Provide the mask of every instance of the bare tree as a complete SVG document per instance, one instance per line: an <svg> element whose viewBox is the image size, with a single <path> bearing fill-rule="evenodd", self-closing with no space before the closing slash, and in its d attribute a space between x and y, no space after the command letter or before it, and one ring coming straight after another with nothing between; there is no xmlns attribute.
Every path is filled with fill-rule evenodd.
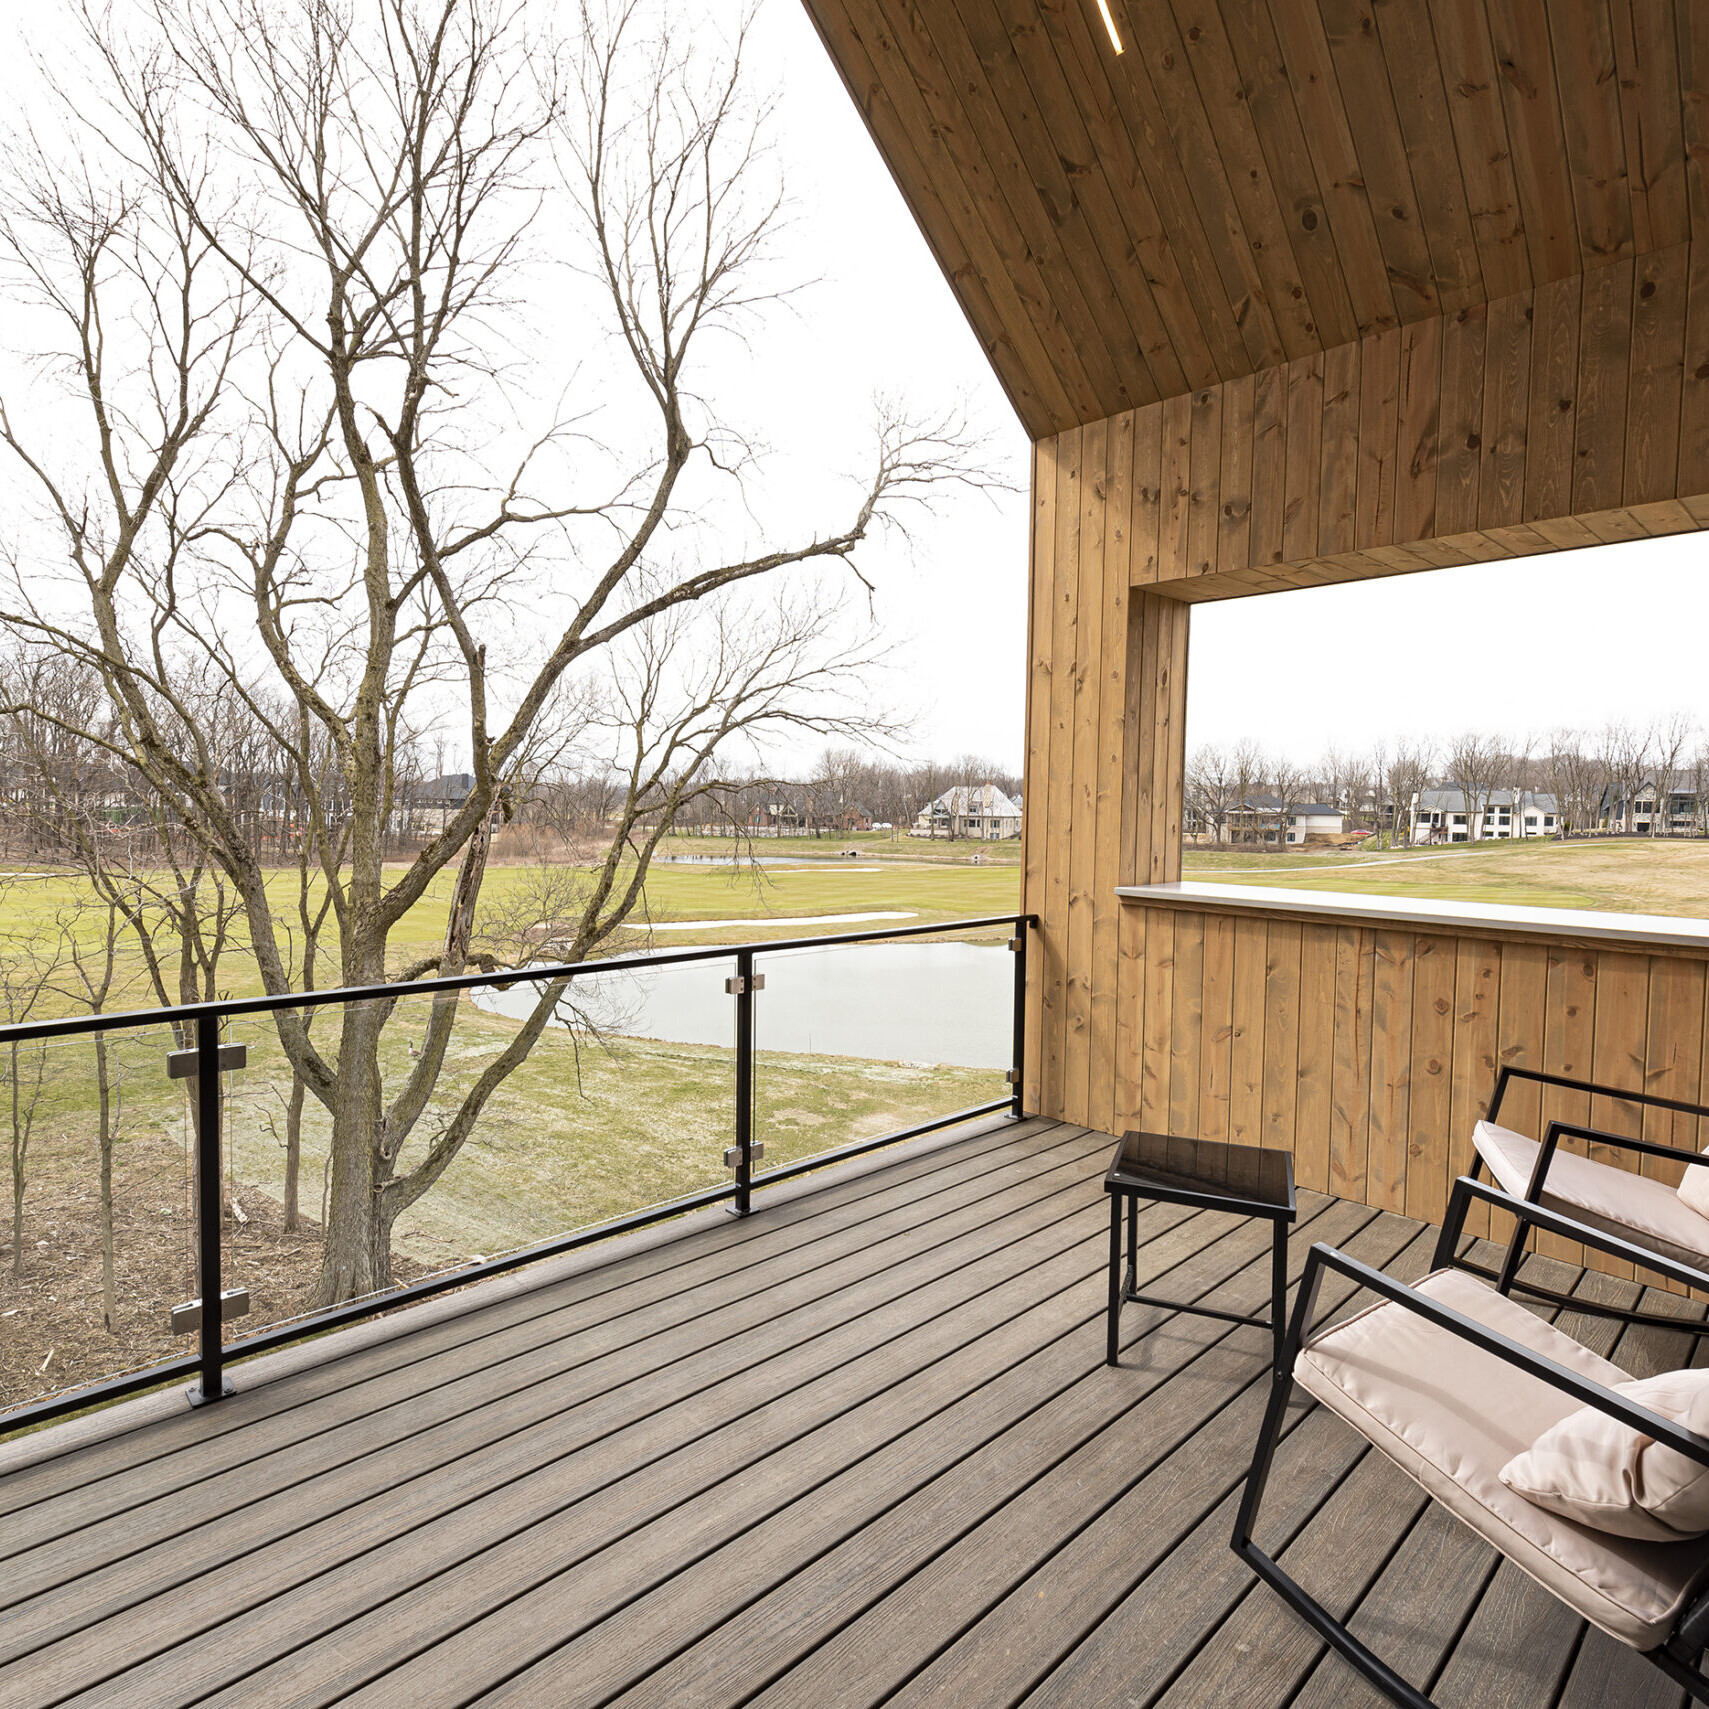
<svg viewBox="0 0 1709 1709"><path fill-rule="evenodd" d="M121 38L103 12L86 13L98 77L62 107L84 153L70 170L25 142L9 158L0 239L15 281L63 330L51 350L86 424L78 445L37 437L31 417L0 401L0 439L46 504L66 585L44 589L33 540L15 539L5 622L37 649L73 658L100 677L112 728L75 729L134 770L199 854L184 883L230 886L267 990L288 991L293 960L208 718L210 683L260 723L287 761L309 859L330 896L343 983L464 970L493 831L523 789L536 730L565 686L607 675L612 647L720 591L797 566L846 564L874 528L948 479L978 482L959 425L882 414L873 469L846 519L797 542L708 559L687 477L710 481L747 461L741 438L694 387L701 346L745 331L772 297L766 251L780 203L763 147L764 111L746 98L741 47L647 33L635 6L582 16L550 64L530 52L528 7L494 0L396 0L368 9L310 0L281 11L253 0L156 0L146 33ZM327 1050L298 1010L274 1017L291 1069L331 1117L331 1186L323 1268L311 1305L386 1286L393 1219L440 1175L498 1080L483 1075L415 1168L398 1163L436 1085L458 1014L450 998L435 1003L419 1058L390 1097L378 1068L389 1004L348 1005ZM534 250L567 222L582 278L590 278L651 427L620 446L593 442L582 405L539 416L519 358L531 335L520 305ZM453 717L474 784L397 874L384 858L425 732ZM633 799L611 832L611 881L590 898L577 943L591 948L640 893L649 841ZM443 870L456 872L444 941L434 956L400 969L388 957L393 930ZM523 1057L552 1011L549 991L495 1066L499 1080ZM665 820L684 798L660 778L650 799ZM642 872L615 884L621 848L643 850ZM611 472L601 492L577 487L584 467Z"/></svg>
<svg viewBox="0 0 1709 1709"><path fill-rule="evenodd" d="M1574 832L1582 833L1595 827L1599 816L1602 794L1602 770L1594 754L1587 750L1580 732L1568 729L1558 729L1551 734L1543 764L1556 804L1558 835L1564 839Z"/></svg>
<svg viewBox="0 0 1709 1709"><path fill-rule="evenodd" d="M1487 826L1492 794L1497 780L1506 766L1506 745L1500 737L1467 730L1450 743L1447 755L1447 774L1463 797L1469 842L1476 842Z"/></svg>
<svg viewBox="0 0 1709 1709"><path fill-rule="evenodd" d="M78 899L56 919L61 968L47 983L89 1013L98 1015L126 994L130 983L123 949L132 922L111 891ZM114 1228L114 1152L120 1125L119 1087L111 1041L103 1030L91 1035L97 1099L98 1200L102 1267L102 1306L104 1327L110 1335L117 1332L116 1258ZM13 1085L16 1092L17 1064L13 1063Z"/></svg>
<svg viewBox="0 0 1709 1709"><path fill-rule="evenodd" d="M1267 778L1268 762L1260 746L1250 738L1243 738L1233 749L1229 761L1232 790L1232 807L1235 813L1241 815L1241 822L1250 830L1247 818L1253 796Z"/></svg>
<svg viewBox="0 0 1709 1709"><path fill-rule="evenodd" d="M1433 769L1435 753L1427 743L1404 740L1397 743L1392 755L1381 755L1378 760L1382 773L1382 785L1385 791L1395 840L1399 841L1402 825L1409 825L1414 804L1428 783Z"/></svg>
<svg viewBox="0 0 1709 1709"><path fill-rule="evenodd" d="M1278 803L1276 840L1279 849L1285 850L1287 846L1289 822L1295 809L1304 797L1307 786L1304 770L1283 757L1271 760L1269 781Z"/></svg>
<svg viewBox="0 0 1709 1709"><path fill-rule="evenodd" d="M1699 730L1695 716L1685 710L1677 710L1655 724L1651 744L1653 759L1652 777L1656 793L1656 804L1652 819L1652 836L1672 835L1672 799L1680 784L1685 767L1685 756Z"/></svg>
<svg viewBox="0 0 1709 1709"><path fill-rule="evenodd" d="M1630 833L1636 828L1635 807L1649 763L1650 733L1623 721L1615 721L1605 727L1598 742L1597 757L1603 780L1610 830Z"/></svg>
<svg viewBox="0 0 1709 1709"><path fill-rule="evenodd" d="M12 1205L12 1266L15 1277L23 1271L25 1207L30 1151L46 1077L49 1047L48 1041L21 1042L15 1039L8 1044L2 1069L9 1108ZM0 1015L9 1026L32 1020L45 1000L50 997L64 947L61 941L20 945L0 955ZM12 877L0 885L0 897L5 897L20 881Z"/></svg>
<svg viewBox="0 0 1709 1709"><path fill-rule="evenodd" d="M1185 782L1188 807L1216 843L1227 842L1229 811L1235 788L1234 766L1229 750L1219 745L1205 745L1195 750L1187 764Z"/></svg>

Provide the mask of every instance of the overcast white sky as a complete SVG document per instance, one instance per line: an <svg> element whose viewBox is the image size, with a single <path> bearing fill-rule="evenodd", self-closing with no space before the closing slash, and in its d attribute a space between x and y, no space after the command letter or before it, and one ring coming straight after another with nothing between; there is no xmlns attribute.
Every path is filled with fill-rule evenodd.
<svg viewBox="0 0 1709 1709"><path fill-rule="evenodd" d="M797 210L782 256L784 277L815 280L746 355L719 363L718 392L772 447L756 510L773 533L838 520L868 459L874 393L905 396L921 408L960 395L991 434L989 455L1018 490L1004 496L950 495L911 541L885 543L863 565L876 584L875 621L896 647L897 691L917 711L915 750L944 757L971 750L1018 767L1023 737L1027 442L798 1L764 0L750 47L755 76L778 93L775 142ZM1475 723L1520 734L1617 717L1640 719L1685 705L1709 722L1702 639L1709 630L1709 583L1700 536L1204 607L1195 612L1189 735L1193 743L1251 736L1306 761L1331 744L1349 748L1402 732L1443 737ZM55 10L12 12L0 30L52 49ZM732 0L687 0L672 9L699 28L729 23ZM0 69L0 104L19 92L28 62L14 50Z"/></svg>

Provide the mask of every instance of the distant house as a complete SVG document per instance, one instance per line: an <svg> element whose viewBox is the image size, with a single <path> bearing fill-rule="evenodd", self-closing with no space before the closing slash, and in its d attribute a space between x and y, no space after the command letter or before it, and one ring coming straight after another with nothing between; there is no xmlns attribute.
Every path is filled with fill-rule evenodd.
<svg viewBox="0 0 1709 1709"><path fill-rule="evenodd" d="M1461 843L1476 841L1552 837L1558 834L1560 821L1557 799L1552 793L1498 789L1485 792L1469 807L1464 790L1446 787L1424 790L1413 796L1409 840L1414 844Z"/></svg>
<svg viewBox="0 0 1709 1709"><path fill-rule="evenodd" d="M391 834L403 836L435 835L441 833L472 791L475 781L473 774L444 774L430 780L402 784L398 792L400 804L394 808L391 818Z"/></svg>
<svg viewBox="0 0 1709 1709"><path fill-rule="evenodd" d="M1645 835L1692 835L1696 828L1699 804L1696 792L1678 788L1668 791L1664 822L1657 824L1659 788L1654 779L1647 779L1632 790L1629 806L1624 794L1610 786L1604 789L1598 811L1599 828L1608 831Z"/></svg>
<svg viewBox="0 0 1709 1709"><path fill-rule="evenodd" d="M803 810L799 802L781 799L761 804L752 811L748 818L748 829L780 835L800 834L804 823Z"/></svg>
<svg viewBox="0 0 1709 1709"><path fill-rule="evenodd" d="M973 787L959 786L946 791L920 811L909 833L911 837L994 841L1017 837L1021 834L1022 807L994 784Z"/></svg>
<svg viewBox="0 0 1709 1709"><path fill-rule="evenodd" d="M1229 808L1227 816L1227 841L1238 844L1281 846L1288 845L1299 846L1340 836L1346 830L1346 814L1339 808L1323 803L1287 803L1275 795L1252 794Z"/></svg>

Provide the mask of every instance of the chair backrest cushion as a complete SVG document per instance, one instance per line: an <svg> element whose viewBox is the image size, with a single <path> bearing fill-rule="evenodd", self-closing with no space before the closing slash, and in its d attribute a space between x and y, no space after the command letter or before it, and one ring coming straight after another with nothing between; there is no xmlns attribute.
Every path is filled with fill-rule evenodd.
<svg viewBox="0 0 1709 1709"><path fill-rule="evenodd" d="M1709 1165L1687 1165L1677 1191L1678 1197L1686 1206L1704 1217L1709 1218Z"/></svg>
<svg viewBox="0 0 1709 1709"><path fill-rule="evenodd" d="M1709 1468L1589 1407L1576 1410L1539 1436L1530 1448L1501 1467L1501 1482L1534 1504L1605 1533L1638 1539L1677 1541L1709 1533ZM1703 1436L1709 1436L1709 1370L1685 1370L1617 1384L1616 1393Z"/></svg>

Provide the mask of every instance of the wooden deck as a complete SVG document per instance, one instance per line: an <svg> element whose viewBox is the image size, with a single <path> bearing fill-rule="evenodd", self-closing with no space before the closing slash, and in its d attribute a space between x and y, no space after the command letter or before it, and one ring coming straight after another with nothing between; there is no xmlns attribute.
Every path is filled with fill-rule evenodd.
<svg viewBox="0 0 1709 1709"><path fill-rule="evenodd" d="M814 1185L740 1223L725 1216L469 1308L390 1320L354 1351L308 1359L212 1410L175 1409L102 1439L86 1439L0 1475L0 1705L534 1705L997 1706L1341 1706L1374 1700L1228 1551L1233 1509L1265 1395L1265 1334L1129 1306L1122 1368L1102 1365L1107 1137L1058 1124L1007 1124ZM1683 1695L1494 1559L1334 1419L1302 1405L1279 1455L1259 1540L1444 1704L1580 1709L1683 1703ZM1228 1309L1262 1310L1267 1300L1269 1224L1157 1206L1143 1213L1142 1280ZM1295 1275L1311 1239L1331 1241L1407 1277L1423 1272L1431 1240L1419 1223L1308 1193L1294 1244ZM1619 1339L1605 1320L1571 1326L1636 1372L1689 1358L1686 1338Z"/></svg>

